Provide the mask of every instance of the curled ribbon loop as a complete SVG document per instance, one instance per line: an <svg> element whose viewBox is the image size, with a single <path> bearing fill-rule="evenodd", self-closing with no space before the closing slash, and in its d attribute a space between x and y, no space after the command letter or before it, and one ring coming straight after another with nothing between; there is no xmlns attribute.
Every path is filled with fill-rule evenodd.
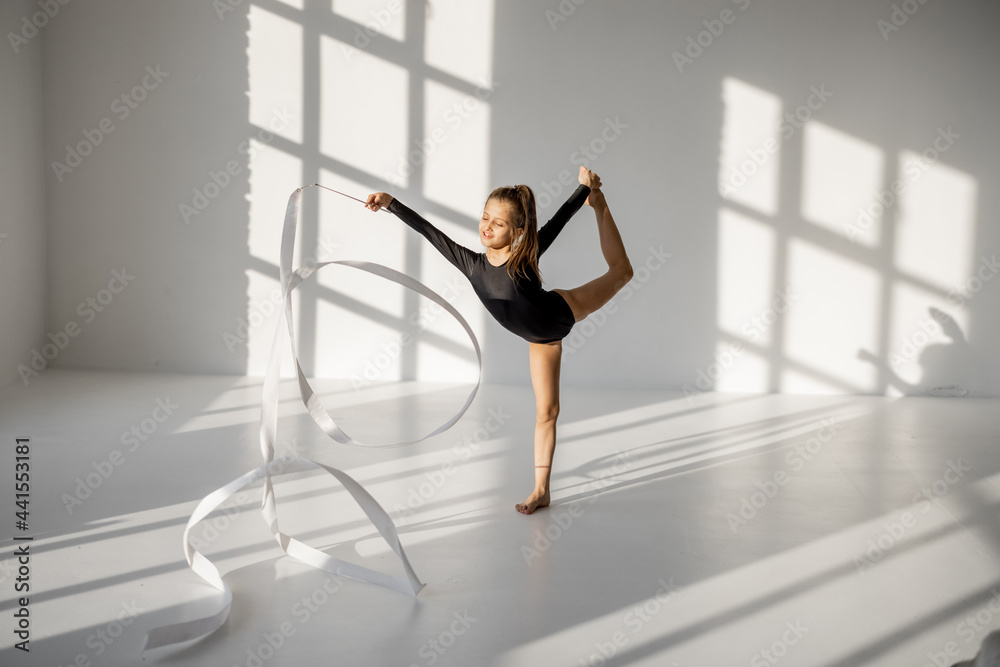
<svg viewBox="0 0 1000 667"><path fill-rule="evenodd" d="M194 640L212 633L226 622L232 605L232 593L213 563L193 547L189 540L191 529L239 490L259 479L265 480L261 510L265 523L283 551L298 560L328 572L383 586L415 596L424 586L413 570L400 543L395 525L385 510L359 483L341 470L302 457L274 459L277 436L278 389L281 361L280 349L282 326L279 318L272 343L262 394L260 440L263 464L209 494L199 502L186 525L182 542L187 561L192 570L223 594L222 608L214 615L152 629L147 635L142 651ZM333 557L282 532L279 528L272 477L314 469L323 469L336 478L349 492L402 562L406 577L393 576ZM328 437L342 444L369 446L352 438L339 427L323 406L310 385L298 361L295 340L291 292L318 269L331 264L341 264L374 274L413 290L438 304L455 318L468 334L476 352L479 368L479 375L462 408L444 423L426 435L415 440L373 446L386 447L413 444L445 431L461 418L472 403L480 385L482 360L478 340L468 323L450 303L421 283L406 275L376 263L348 260L332 261L291 269L295 236L299 221L302 187L289 196L284 222L280 252L280 280L285 324L289 335L301 398L310 415Z"/></svg>

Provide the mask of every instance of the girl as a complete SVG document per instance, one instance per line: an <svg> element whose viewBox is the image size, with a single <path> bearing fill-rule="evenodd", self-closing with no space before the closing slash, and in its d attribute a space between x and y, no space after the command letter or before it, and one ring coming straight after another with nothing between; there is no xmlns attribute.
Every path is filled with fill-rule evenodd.
<svg viewBox="0 0 1000 667"><path fill-rule="evenodd" d="M514 506L525 515L550 504L549 484L559 410L559 381L562 341L575 324L605 305L634 275L617 228L600 189L601 180L582 165L579 172L579 187L544 226L538 229L533 191L526 185L497 187L488 197L479 224L480 240L486 251L478 253L457 244L430 223L387 193L371 193L364 204L373 212L385 207L422 235L449 261L465 275L486 308L501 325L529 342L530 373L536 401L536 420L534 440L535 488L525 501ZM538 258L551 244L566 223L585 202L595 210L601 247L608 269L602 276L573 289L543 290L537 263Z"/></svg>

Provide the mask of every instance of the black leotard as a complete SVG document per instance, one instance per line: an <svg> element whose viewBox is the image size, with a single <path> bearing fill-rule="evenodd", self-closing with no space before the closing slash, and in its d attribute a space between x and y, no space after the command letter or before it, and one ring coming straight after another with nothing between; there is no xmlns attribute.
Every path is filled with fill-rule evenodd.
<svg viewBox="0 0 1000 667"><path fill-rule="evenodd" d="M485 252L478 253L457 243L394 197L387 209L425 237L441 254L465 275L488 311L502 326L530 342L543 343L556 342L568 335L575 322L572 311L560 293L543 289L539 275L527 266L528 278L519 280L516 285L507 272L507 262L495 267L487 260ZM580 209L590 192L590 188L581 184L548 222L538 230L540 256L551 244L568 220Z"/></svg>

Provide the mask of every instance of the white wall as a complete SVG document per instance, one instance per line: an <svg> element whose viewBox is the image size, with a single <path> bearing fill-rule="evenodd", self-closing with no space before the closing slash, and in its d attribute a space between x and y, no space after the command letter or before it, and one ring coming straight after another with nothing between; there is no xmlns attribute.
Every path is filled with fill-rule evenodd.
<svg viewBox="0 0 1000 667"><path fill-rule="evenodd" d="M220 19L210 2L70 2L46 29L44 54L46 199L50 241L48 327L78 321L83 331L55 363L121 369L262 374L275 318L269 316L284 200L297 185L319 181L358 196L386 189L474 248L474 223L492 186L527 182L542 199L541 221L559 205L541 196L563 170L576 171L578 146L594 142L591 166L599 175L638 273L630 297L616 299L616 311L582 324L564 346L565 383L833 393L916 393L954 386L970 395L1000 395L1000 367L989 346L1000 330L1000 280L986 282L959 305L948 296L1000 248L997 194L998 159L997 6L984 0L917 4L900 29L883 36L878 21L892 21L893 2L655 2L435 3L427 17L421 3L357 2L303 3L242 3ZM474 359L456 324L439 315L414 344L398 346L402 330L416 319L421 300L336 266L305 287L297 304L303 363L308 373L375 378L470 379ZM401 269L448 294L481 336L487 381L528 382L526 345L489 319L467 285L448 286L458 274L402 223L333 194L308 190L299 247L302 257L371 259ZM584 208L540 264L549 288L579 285L603 270L593 215ZM115 128L61 183L51 167L105 117ZM111 105L158 65L169 74L126 118L118 119ZM231 161L240 172L188 223L179 209ZM90 323L78 305L109 287L113 269L136 276ZM897 200L852 242L844 228L897 181ZM774 148L745 182L723 195L720 185L765 145ZM907 163L951 127L955 137L910 177ZM797 298L784 314L768 311L778 289L792 289ZM699 40L704 44L679 71L673 55ZM238 148L249 136L258 136L252 171ZM774 126L796 109L803 120L784 135ZM254 322L248 341L237 340L239 317ZM928 318L932 307L951 317L944 329ZM649 248L661 248L672 256L661 265ZM820 102L813 89L833 93ZM399 172L409 154L413 169Z"/></svg>
<svg viewBox="0 0 1000 667"><path fill-rule="evenodd" d="M44 197L42 99L42 37L31 26L24 33L32 37L24 41L5 39L0 51L0 84L4 88L0 100L0 231L0 315L0 386L22 382L22 375L16 368L21 364L29 364L33 348L41 355L45 343L46 269ZM12 31L21 32L23 16L30 17L37 7L33 2L19 0L0 3L0 22L5 36ZM33 376L26 371L23 375L29 383ZM43 368L44 357L35 363Z"/></svg>
<svg viewBox="0 0 1000 667"><path fill-rule="evenodd" d="M724 390L889 393L917 393L930 386L958 384L972 394L1000 392L1000 375L992 344L1000 331L1000 280L992 280L960 307L948 301L948 292L1000 250L997 189L991 185L1000 170L995 114L1000 90L992 65L1000 61L995 33L1000 7L989 2L927 3L884 40L877 21L892 18L892 2L751 2L584 3L551 30L540 10L513 10L504 2L497 26L497 79L508 83L494 108L492 172L496 181L552 182L560 169L572 168L575 147L598 137L605 118L618 116L629 127L590 164L600 174L634 264L642 264L660 244L675 255L630 299L572 355L564 353L563 378L573 382L697 387L699 375L719 376L715 386ZM932 147L940 128L950 127L961 137L915 180L907 179L903 201L886 213L896 226L874 224L853 244L842 227L900 176L906 153ZM567 230L541 266L556 286L581 284L601 268L592 217L581 216L579 230ZM779 148L735 194L723 197L717 184L773 134ZM811 88L825 86L833 95L806 113L812 119L786 139L772 124L810 101ZM783 285L795 287L800 297L767 328L754 325ZM956 341L942 333L923 340L921 320L933 331L929 307L941 308L957 322ZM898 378L857 356L864 349L885 362L891 352L899 353ZM679 72L672 53L687 51L689 40L705 44ZM514 352L515 344L498 336L492 352L502 358ZM741 354L721 355L737 342L744 345Z"/></svg>
<svg viewBox="0 0 1000 667"><path fill-rule="evenodd" d="M185 225L178 205L235 156L247 128L245 9L220 22L209 3L103 2L67 4L48 28L44 58L47 206L50 221L49 326L59 329L74 321L82 331L56 362L60 365L134 370L241 373L246 363L238 354L220 354L221 331L246 308L247 180L244 168L196 220ZM77 162L67 147L75 149L91 150ZM67 172L53 164L77 165Z"/></svg>

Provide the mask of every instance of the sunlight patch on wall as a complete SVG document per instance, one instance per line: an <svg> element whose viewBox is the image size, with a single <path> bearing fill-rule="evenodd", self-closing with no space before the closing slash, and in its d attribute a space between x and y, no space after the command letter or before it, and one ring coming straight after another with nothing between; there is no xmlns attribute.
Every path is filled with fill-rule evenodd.
<svg viewBox="0 0 1000 667"><path fill-rule="evenodd" d="M363 27L355 29L356 40L355 45L361 48L361 44L366 44L365 38L376 39L381 35L399 41L403 41L405 34L406 0L332 0L331 12L359 24Z"/></svg>
<svg viewBox="0 0 1000 667"><path fill-rule="evenodd" d="M761 323L760 318L774 297L775 232L772 227L723 207L720 211L717 239L718 275L718 295L716 319L720 330L733 336L765 346L770 344L772 335L770 323Z"/></svg>
<svg viewBox="0 0 1000 667"><path fill-rule="evenodd" d="M782 101L775 95L734 78L728 77L723 80L722 99L724 103L724 117L719 159L718 188L724 199L741 204L765 215L776 214L778 197L781 135L778 130L781 120Z"/></svg>
<svg viewBox="0 0 1000 667"><path fill-rule="evenodd" d="M882 279L877 270L845 258L807 241L793 238L789 243L788 258L789 290L796 298L783 319L785 326L785 356L845 385L831 392L860 391L874 387L876 376L874 365L858 358L859 349L876 350L882 305L880 296ZM800 391L787 386L783 383L781 391Z"/></svg>
<svg viewBox="0 0 1000 667"><path fill-rule="evenodd" d="M460 0L439 0L427 5L425 28L426 32L424 58L426 64L472 83L480 83L492 75L494 1L471 2Z"/></svg>
<svg viewBox="0 0 1000 667"><path fill-rule="evenodd" d="M252 201L250 222L248 233L250 255L277 266L280 262L280 243L286 206L289 195L302 184L302 164L300 158L253 140L250 145L253 156L250 162L249 178Z"/></svg>
<svg viewBox="0 0 1000 667"><path fill-rule="evenodd" d="M473 95L466 95L446 86L428 80L425 85L424 148L420 151L423 156L424 183L423 192L426 197L471 217L473 221L478 220L485 204L485 199L491 189L488 181L490 110L489 104Z"/></svg>
<svg viewBox="0 0 1000 667"><path fill-rule="evenodd" d="M883 188L884 153L877 147L818 121L808 121L804 127L801 214L803 218L841 236L845 235L866 246L878 246L881 239L882 209L878 207L877 195Z"/></svg>
<svg viewBox="0 0 1000 667"><path fill-rule="evenodd" d="M320 191L320 235L315 250L322 254L321 261L332 259L347 259L380 263L401 272L407 227L393 214L384 211L372 212L350 199L327 191ZM372 275L350 267L324 267L314 279L348 298L359 300L366 306L393 318L403 318L403 287L382 278L368 278ZM360 193L362 199L368 195L367 191L345 179L335 178L325 170L321 175L325 182L332 182L342 186L347 193ZM360 281L371 286L360 290Z"/></svg>
<svg viewBox="0 0 1000 667"><path fill-rule="evenodd" d="M409 327L401 322L403 310L404 288L373 275L353 268L335 265L323 269L324 281L348 302L359 302L362 308L353 305L341 306L326 299L318 299L315 335L315 375L326 377L360 377L373 383L401 379L400 362L406 346L404 336ZM378 313L387 313L386 321L382 322ZM367 308L375 309L376 314L366 313Z"/></svg>
<svg viewBox="0 0 1000 667"><path fill-rule="evenodd" d="M420 298L413 322L420 330L439 336L449 342L448 346L420 344L417 351L421 378L431 380L452 380L475 381L477 370L473 349L465 331L448 313L428 300ZM421 281L442 296L463 315L479 339L483 341L486 312L468 280L448 262L429 244L421 240ZM456 242L477 252L484 250L479 240L476 218L470 218L468 225L459 225L432 214L426 214L427 219ZM459 350L467 352L456 355Z"/></svg>
<svg viewBox="0 0 1000 667"><path fill-rule="evenodd" d="M762 356L749 348L744 344L738 354L733 351L733 343L726 341L719 341L716 346L714 362L719 370L715 382L715 390L725 392L750 392L765 393L772 389L768 386L770 363ZM714 374L711 366L701 370L710 380ZM702 379L700 373L697 379Z"/></svg>
<svg viewBox="0 0 1000 667"><path fill-rule="evenodd" d="M247 375L264 375L270 354L271 342L279 311L280 295L277 268L280 263L280 243L287 200L292 191L299 187L303 178L301 159L253 139L250 144L251 155L249 178L251 203L248 233L250 256L274 267L274 276L264 275L256 266L246 273L249 277L247 322L250 326L246 341L247 361ZM284 375L288 377L291 361L291 355L286 350L283 363ZM298 300L293 306L299 312ZM273 312L268 307L274 305Z"/></svg>
<svg viewBox="0 0 1000 667"><path fill-rule="evenodd" d="M401 286L350 267L334 265L323 268L313 280L336 293L347 305L323 297L319 300L315 333L315 374L327 377L359 377L373 381L399 380L400 376L401 336L409 327L403 322L405 290ZM371 212L358 202L327 190L318 190L319 225L315 256L318 262L345 259L374 262L402 271L406 226L394 215L385 211ZM372 188L331 171L321 170L320 183L360 199L366 199Z"/></svg>
<svg viewBox="0 0 1000 667"><path fill-rule="evenodd" d="M297 143L302 141L303 68L302 63L302 26L274 14L253 4L250 9L250 24L248 58L250 123Z"/></svg>
<svg viewBox="0 0 1000 667"><path fill-rule="evenodd" d="M407 120L409 112L408 81L409 74L405 68L360 50L355 53L349 62L342 57L341 47L350 46L324 35L321 42L321 97L320 148L321 152L352 167L366 172L377 178L383 178L395 166L391 157L402 154L407 143Z"/></svg>
<svg viewBox="0 0 1000 667"><path fill-rule="evenodd" d="M917 169L922 169L919 179L900 194L895 254L897 266L902 271L932 284L946 292L967 279L970 269L975 229L977 188L976 180L964 172L940 163L928 163L911 151L903 151L900 155L900 170L915 173Z"/></svg>
<svg viewBox="0 0 1000 667"><path fill-rule="evenodd" d="M247 376L262 376L266 374L274 334L279 318L284 326L284 317L281 307L281 294L278 281L253 270L248 270L246 274L248 281L248 300L247 315L244 319L246 328L234 326L229 332L237 340L229 339L227 349L232 348L234 353L241 353L245 348L247 356ZM285 342L282 346L282 377L292 377L294 373L290 347L287 342L287 335L283 333ZM293 308L296 313L301 312L301 296L298 290L293 295Z"/></svg>
<svg viewBox="0 0 1000 667"><path fill-rule="evenodd" d="M406 225L394 215L384 210L373 212L360 203L339 194L318 189L319 222L318 243L320 250L328 253L331 259L352 259L375 262L401 270L404 256ZM366 201L368 195L380 190L369 183L362 183L338 173L325 169L320 172L320 184ZM325 279L322 271L318 278L322 284Z"/></svg>

